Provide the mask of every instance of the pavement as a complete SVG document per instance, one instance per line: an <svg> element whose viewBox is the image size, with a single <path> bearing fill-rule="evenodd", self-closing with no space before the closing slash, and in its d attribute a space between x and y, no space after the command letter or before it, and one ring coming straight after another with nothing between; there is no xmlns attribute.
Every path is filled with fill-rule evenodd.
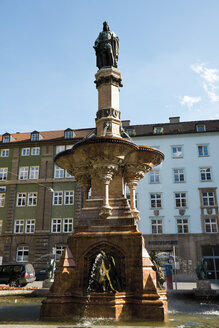
<svg viewBox="0 0 219 328"><path fill-rule="evenodd" d="M173 290L191 290L194 288L196 288L196 282L173 282ZM43 281L35 281L33 282L28 284L22 289L27 290L29 289L27 288L35 288L42 289L43 287ZM211 283L211 288L219 291L219 280L212 280ZM7 285L0 284L0 286L8 287L7 286ZM166 283L164 283L164 287L166 288ZM0 289L0 297L1 295L2 289L1 291Z"/></svg>
<svg viewBox="0 0 219 328"><path fill-rule="evenodd" d="M196 283L197 282L173 282L173 290L183 290L187 291L190 290L192 291L193 289L197 288ZM211 283L211 287L212 289L217 291L219 294L219 280L215 280L213 281L212 279ZM166 282L164 285L166 289Z"/></svg>
<svg viewBox="0 0 219 328"><path fill-rule="evenodd" d="M180 290L193 290L191 289L196 288L196 282L173 282L173 289L175 290L179 289ZM29 288L33 287L42 288L43 282L41 281L35 281L35 282L27 284L27 286L25 287ZM211 288L219 291L219 280L212 280L211 283ZM166 287L165 283L164 286Z"/></svg>
<svg viewBox="0 0 219 328"><path fill-rule="evenodd" d="M10 289L2 290L0 289L0 297L6 296L23 295L29 295L33 294L33 296L44 297L46 297L47 294L49 289L47 288L43 288L43 282L41 281L35 281L35 282L27 284L25 288L19 289ZM192 290L196 288L196 282L173 282L173 289L167 289L166 287L166 283L164 283L164 286L167 291L168 296L169 295L174 294L174 295L187 294L192 294L195 292ZM219 280L215 281L215 280L211 282L211 286L212 290L216 290L216 292L219 296ZM2 286L7 287L6 285L1 285L0 283L0 287Z"/></svg>

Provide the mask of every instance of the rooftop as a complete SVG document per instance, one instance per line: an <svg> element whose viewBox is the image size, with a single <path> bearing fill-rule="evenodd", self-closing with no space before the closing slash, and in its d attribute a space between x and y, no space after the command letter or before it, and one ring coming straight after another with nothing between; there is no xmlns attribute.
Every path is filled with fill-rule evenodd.
<svg viewBox="0 0 219 328"><path fill-rule="evenodd" d="M124 130L132 137L148 136L159 135L168 135L196 133L200 133L219 132L219 120L212 120L192 121L180 122L180 117L171 117L169 123L141 124L143 125L130 125L128 120L122 122ZM45 142L51 141L52 142L57 141L62 142L66 141L74 143L80 139L84 138L91 134L94 128L86 128L84 129L80 129L72 130L73 132L72 138L65 138L65 131L69 131L70 129L63 130L49 131L36 131L24 133L16 132L18 133L10 134L6 133L0 136L0 143L6 144L2 142L2 138L5 135L10 135L10 144L17 143L24 143L33 142L33 139L31 142L31 135L34 133L39 133L40 137L39 140L34 140L34 142Z"/></svg>

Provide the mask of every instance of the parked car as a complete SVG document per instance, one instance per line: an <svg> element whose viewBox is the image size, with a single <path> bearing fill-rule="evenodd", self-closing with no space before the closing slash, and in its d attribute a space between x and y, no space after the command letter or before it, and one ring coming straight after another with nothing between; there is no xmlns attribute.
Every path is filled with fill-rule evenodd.
<svg viewBox="0 0 219 328"><path fill-rule="evenodd" d="M32 265L32 264L27 263L29 264L16 264L0 265L0 284L8 284L9 286L18 287L23 287L27 285L29 283L35 281L36 277L35 276L35 271Z"/></svg>
<svg viewBox="0 0 219 328"><path fill-rule="evenodd" d="M42 269L42 270L36 272L36 281L42 281L46 279L48 279L48 271L46 269Z"/></svg>

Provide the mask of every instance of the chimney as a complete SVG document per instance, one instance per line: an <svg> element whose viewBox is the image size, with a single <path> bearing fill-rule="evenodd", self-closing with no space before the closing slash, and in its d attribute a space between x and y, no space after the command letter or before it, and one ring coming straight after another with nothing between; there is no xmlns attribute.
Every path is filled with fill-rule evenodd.
<svg viewBox="0 0 219 328"><path fill-rule="evenodd" d="M177 117L169 117L169 123L179 123L180 121L180 117L179 116Z"/></svg>
<svg viewBox="0 0 219 328"><path fill-rule="evenodd" d="M130 120L122 120L122 126L125 127L130 126Z"/></svg>

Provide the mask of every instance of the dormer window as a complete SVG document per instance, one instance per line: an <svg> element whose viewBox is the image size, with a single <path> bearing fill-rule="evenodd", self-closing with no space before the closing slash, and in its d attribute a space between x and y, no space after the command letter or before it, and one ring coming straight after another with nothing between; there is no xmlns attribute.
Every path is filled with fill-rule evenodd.
<svg viewBox="0 0 219 328"><path fill-rule="evenodd" d="M72 129L69 128L64 131L64 135L65 139L70 139L74 137L74 133Z"/></svg>
<svg viewBox="0 0 219 328"><path fill-rule="evenodd" d="M162 127L154 127L153 129L153 133L156 134L163 134L164 128Z"/></svg>
<svg viewBox="0 0 219 328"><path fill-rule="evenodd" d="M126 128L125 131L130 137L137 135L136 134L136 133L135 129L131 128Z"/></svg>
<svg viewBox="0 0 219 328"><path fill-rule="evenodd" d="M200 124L196 125L196 131L199 132L205 132L206 131L206 127L205 124Z"/></svg>
<svg viewBox="0 0 219 328"><path fill-rule="evenodd" d="M5 133L2 137L2 142L5 143L9 143L10 141L10 134L9 133Z"/></svg>
<svg viewBox="0 0 219 328"><path fill-rule="evenodd" d="M39 139L39 132L37 131L33 131L31 134L31 141L38 141Z"/></svg>

